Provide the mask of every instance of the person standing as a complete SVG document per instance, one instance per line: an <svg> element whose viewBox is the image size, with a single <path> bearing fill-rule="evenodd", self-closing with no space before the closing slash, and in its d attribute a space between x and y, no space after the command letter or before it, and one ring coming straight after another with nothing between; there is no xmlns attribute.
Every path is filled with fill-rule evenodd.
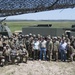
<svg viewBox="0 0 75 75"><path fill-rule="evenodd" d="M39 38L35 38L33 44L34 56L34 60L40 59L39 58L38 54L39 56L38 52L39 54L39 50L40 46L39 48L40 43L38 39Z"/></svg>
<svg viewBox="0 0 75 75"><path fill-rule="evenodd" d="M67 44L67 58L69 61L73 61L73 56L75 55L75 51L73 47L73 45L72 47L69 41Z"/></svg>
<svg viewBox="0 0 75 75"><path fill-rule="evenodd" d="M46 58L46 50L47 52L46 45L47 42L44 37L41 38L40 47L40 58L42 61L43 58L42 57L44 54L44 60L48 60Z"/></svg>
<svg viewBox="0 0 75 75"><path fill-rule="evenodd" d="M51 37L48 37L47 40L47 53L49 61L52 60L52 56L53 44Z"/></svg>
<svg viewBox="0 0 75 75"><path fill-rule="evenodd" d="M66 40L63 38L61 42L60 41L59 50L61 54L61 61L66 61L67 57L66 59L67 49L66 50L67 45Z"/></svg>
<svg viewBox="0 0 75 75"><path fill-rule="evenodd" d="M59 45L59 41L57 41L57 37L54 37L53 40L53 51L52 49L53 59L54 61L58 61L58 55Z"/></svg>

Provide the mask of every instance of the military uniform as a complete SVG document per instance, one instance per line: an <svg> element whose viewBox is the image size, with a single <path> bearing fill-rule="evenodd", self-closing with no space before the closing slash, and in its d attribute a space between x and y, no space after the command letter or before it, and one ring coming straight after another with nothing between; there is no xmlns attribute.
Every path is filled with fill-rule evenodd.
<svg viewBox="0 0 75 75"><path fill-rule="evenodd" d="M17 58L17 51L13 46L10 52L10 56L12 64L13 63L15 63L15 59Z"/></svg>
<svg viewBox="0 0 75 75"><path fill-rule="evenodd" d="M71 45L72 49L72 52L70 57L71 59L71 61L73 61L75 54L75 50Z"/></svg>
<svg viewBox="0 0 75 75"><path fill-rule="evenodd" d="M6 46L5 48L4 46L4 51L5 61L7 65L10 60L10 53L11 49L10 48L6 48L8 47L10 47L6 45Z"/></svg>
<svg viewBox="0 0 75 75"><path fill-rule="evenodd" d="M18 53L20 57L20 62L25 62L23 61L27 62L28 56L28 51L24 48L22 46L22 48L18 50Z"/></svg>
<svg viewBox="0 0 75 75"><path fill-rule="evenodd" d="M29 56L28 52L24 47L23 49L23 53L25 53L25 55L23 57L23 62L27 63L28 56Z"/></svg>
<svg viewBox="0 0 75 75"><path fill-rule="evenodd" d="M73 47L68 43L67 44L67 59L69 60L70 59L71 61L71 55L73 51Z"/></svg>
<svg viewBox="0 0 75 75"><path fill-rule="evenodd" d="M71 44L75 50L75 38L71 43Z"/></svg>
<svg viewBox="0 0 75 75"><path fill-rule="evenodd" d="M3 48L3 43L0 37L0 49L2 52Z"/></svg>
<svg viewBox="0 0 75 75"><path fill-rule="evenodd" d="M47 53L49 60L52 60L52 53L53 47L53 43L50 39L50 41L47 41Z"/></svg>
<svg viewBox="0 0 75 75"><path fill-rule="evenodd" d="M5 45L9 44L9 41L7 36L3 36L3 46L7 46Z"/></svg>
<svg viewBox="0 0 75 75"><path fill-rule="evenodd" d="M29 39L26 39L25 43L26 45L26 50L28 51L29 55L30 58L31 56L31 45Z"/></svg>
<svg viewBox="0 0 75 75"><path fill-rule="evenodd" d="M3 48L3 42L1 36L0 37L0 49L2 52Z"/></svg>
<svg viewBox="0 0 75 75"><path fill-rule="evenodd" d="M55 40L54 38L55 42L54 40L53 43L53 48L52 52L53 58L55 61L58 60L58 53L59 45L59 41L56 41L56 38Z"/></svg>

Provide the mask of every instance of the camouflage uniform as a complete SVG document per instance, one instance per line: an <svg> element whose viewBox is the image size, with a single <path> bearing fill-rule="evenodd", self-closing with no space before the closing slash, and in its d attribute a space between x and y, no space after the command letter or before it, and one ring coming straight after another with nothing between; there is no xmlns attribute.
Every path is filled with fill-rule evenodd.
<svg viewBox="0 0 75 75"><path fill-rule="evenodd" d="M70 59L71 61L71 55L73 52L73 47L69 44L71 43L67 43L67 49L66 47L67 51L67 59L69 60Z"/></svg>
<svg viewBox="0 0 75 75"><path fill-rule="evenodd" d="M28 52L24 47L23 49L23 53L25 53L25 55L23 57L23 62L27 63L28 56L29 56Z"/></svg>
<svg viewBox="0 0 75 75"><path fill-rule="evenodd" d="M3 41L3 46L7 46L5 45L9 44L9 42L8 37L4 36Z"/></svg>
<svg viewBox="0 0 75 75"><path fill-rule="evenodd" d="M71 48L72 52L70 56L71 61L73 61L73 60L75 56L75 50L71 45Z"/></svg>
<svg viewBox="0 0 75 75"><path fill-rule="evenodd" d="M31 56L31 48L30 44L31 46L29 39L26 39L25 43L26 45L26 50L28 51L29 55L30 58Z"/></svg>
<svg viewBox="0 0 75 75"><path fill-rule="evenodd" d="M71 47L72 45L75 50L75 37L71 39Z"/></svg>
<svg viewBox="0 0 75 75"><path fill-rule="evenodd" d="M0 63L1 65L1 60L3 55L3 51L0 51Z"/></svg>
<svg viewBox="0 0 75 75"><path fill-rule="evenodd" d="M4 51L5 61L7 65L10 60L10 54L11 48L10 50L9 45L6 45L6 47L4 47Z"/></svg>
<svg viewBox="0 0 75 75"><path fill-rule="evenodd" d="M28 56L28 51L23 47L25 46L21 44L20 49L18 51L20 58L20 62L27 62Z"/></svg>
<svg viewBox="0 0 75 75"><path fill-rule="evenodd" d="M11 48L14 44L14 42L13 38L10 38L9 41L9 45Z"/></svg>
<svg viewBox="0 0 75 75"><path fill-rule="evenodd" d="M10 52L10 56L12 64L13 63L15 63L15 59L17 59L17 51L14 46L13 46Z"/></svg>
<svg viewBox="0 0 75 75"><path fill-rule="evenodd" d="M52 60L52 53L53 47L53 43L50 39L48 42L47 40L47 53L49 60Z"/></svg>
<svg viewBox="0 0 75 75"><path fill-rule="evenodd" d="M55 61L58 60L58 53L59 45L59 41L56 41L55 37L53 40L53 48L52 52L53 58Z"/></svg>
<svg viewBox="0 0 75 75"><path fill-rule="evenodd" d="M0 39L0 49L2 52L3 48L3 43Z"/></svg>
<svg viewBox="0 0 75 75"><path fill-rule="evenodd" d="M30 43L30 56L33 60L34 59L34 55L33 44L33 40L31 40Z"/></svg>

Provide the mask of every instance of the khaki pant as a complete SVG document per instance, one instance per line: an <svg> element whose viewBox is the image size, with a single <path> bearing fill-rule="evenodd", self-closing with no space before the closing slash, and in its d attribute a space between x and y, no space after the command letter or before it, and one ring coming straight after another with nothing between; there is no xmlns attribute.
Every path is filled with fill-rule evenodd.
<svg viewBox="0 0 75 75"><path fill-rule="evenodd" d="M72 53L70 59L71 57L71 60L72 62L75 55L75 53Z"/></svg>
<svg viewBox="0 0 75 75"><path fill-rule="evenodd" d="M53 57L54 62L55 61L58 60L58 52L57 51L53 51L53 55L52 53Z"/></svg>
<svg viewBox="0 0 75 75"><path fill-rule="evenodd" d="M50 50L48 50L47 53L49 60L52 60L52 54Z"/></svg>

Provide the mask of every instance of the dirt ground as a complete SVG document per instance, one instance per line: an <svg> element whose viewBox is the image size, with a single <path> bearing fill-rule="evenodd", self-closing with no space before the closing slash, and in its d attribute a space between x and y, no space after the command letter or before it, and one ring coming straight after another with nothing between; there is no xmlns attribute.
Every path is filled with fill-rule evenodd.
<svg viewBox="0 0 75 75"><path fill-rule="evenodd" d="M68 62L70 63L66 62L59 62L45 61L28 61L27 65L26 63L21 63L18 65L10 65L2 67L0 67L0 75L75 75L75 62Z"/></svg>

